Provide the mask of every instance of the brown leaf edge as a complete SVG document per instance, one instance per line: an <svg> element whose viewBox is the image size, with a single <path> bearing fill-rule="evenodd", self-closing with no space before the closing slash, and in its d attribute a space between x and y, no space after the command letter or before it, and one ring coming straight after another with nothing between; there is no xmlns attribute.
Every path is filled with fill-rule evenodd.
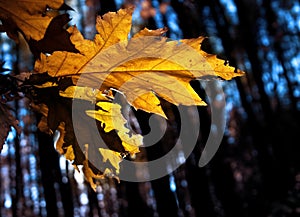
<svg viewBox="0 0 300 217"><path fill-rule="evenodd" d="M8 105L1 103L0 104L0 153L1 151L9 133L11 131L11 127L12 127L16 130L17 134L20 134L21 130L18 124L19 124L19 122L13 115L11 111L12 110Z"/></svg>

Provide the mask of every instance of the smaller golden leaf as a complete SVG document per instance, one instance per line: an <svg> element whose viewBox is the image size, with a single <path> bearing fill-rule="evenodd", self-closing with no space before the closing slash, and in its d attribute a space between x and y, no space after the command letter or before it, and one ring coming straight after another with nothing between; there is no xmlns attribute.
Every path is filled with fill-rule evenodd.
<svg viewBox="0 0 300 217"><path fill-rule="evenodd" d="M113 130L115 130L122 141L122 145L123 145L125 150L132 154L139 152L139 148L138 147L142 145L142 138L144 138L140 135L136 134L129 135L130 130L125 126L127 123L126 119L123 116L121 112L121 106L118 104L113 103L109 102L99 102L98 101L97 106L101 107L97 111L91 110L86 111L87 115L101 122L105 132L109 132Z"/></svg>
<svg viewBox="0 0 300 217"><path fill-rule="evenodd" d="M143 142L143 137L137 134L133 134L129 135L130 131L126 126L127 121L123 116L121 112L121 107L119 104L115 104L110 102L98 102L97 105L101 108L97 111L91 110L86 111L87 115L101 122L103 128L105 132L109 132L116 129L117 134L122 141L122 145L126 151L132 156L139 152L139 148ZM122 160L121 153L107 149L99 148L100 152L103 156L104 161L109 160L116 169L117 173L119 169L119 164Z"/></svg>
<svg viewBox="0 0 300 217"><path fill-rule="evenodd" d="M72 145L69 145L66 149L65 155L64 155L67 160L72 161L75 159L75 156Z"/></svg>
<svg viewBox="0 0 300 217"><path fill-rule="evenodd" d="M35 87L40 88L45 88L58 86L58 84L57 83L48 81L49 82L46 82L40 85L34 85Z"/></svg>
<svg viewBox="0 0 300 217"><path fill-rule="evenodd" d="M71 86L68 87L68 88L63 91L61 91L60 90L59 95L63 97L70 98L85 100L93 102L102 101L106 101L110 98L111 99L112 97L113 96L108 93L109 94L104 94L100 91L99 90L87 87Z"/></svg>
<svg viewBox="0 0 300 217"><path fill-rule="evenodd" d="M139 148L143 143L143 136L142 136L138 134L134 134L130 135L124 131L118 131L118 135L122 141L122 144L124 148L130 155L134 155L139 152Z"/></svg>
<svg viewBox="0 0 300 217"><path fill-rule="evenodd" d="M107 149L101 148L99 148L99 151L100 153L103 157L103 162L105 162L109 161L116 170L117 175L119 172L119 168L120 170L119 164L122 160L122 158L120 154L120 153Z"/></svg>
<svg viewBox="0 0 300 217"><path fill-rule="evenodd" d="M121 111L121 106L118 104L113 103L109 102L98 102L96 105L100 107L101 109L96 110L98 111L90 110L86 111L86 114L91 117L101 122L105 132L110 132L110 131L115 129L118 131L125 132L125 133L129 132L129 129L125 128L124 125L128 121L122 116Z"/></svg>

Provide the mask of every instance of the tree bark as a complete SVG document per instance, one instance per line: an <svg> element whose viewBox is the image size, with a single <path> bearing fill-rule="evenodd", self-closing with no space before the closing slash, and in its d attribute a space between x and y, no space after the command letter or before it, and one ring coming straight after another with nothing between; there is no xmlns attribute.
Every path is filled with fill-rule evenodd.
<svg viewBox="0 0 300 217"><path fill-rule="evenodd" d="M141 196L141 194L139 188L139 183L133 182L123 182L123 185L125 185L126 190L126 198L128 203L126 215L123 217L153 217L154 213L153 209L152 209L149 207Z"/></svg>
<svg viewBox="0 0 300 217"><path fill-rule="evenodd" d="M56 217L60 216L58 214L57 199L55 186L54 186L57 180L56 174L56 170L57 170L56 166L58 162L58 156L56 152L53 148L53 142L51 137L42 132L38 131L37 136L39 144L40 165L41 171L42 183L44 191L46 206L47 216L50 217Z"/></svg>

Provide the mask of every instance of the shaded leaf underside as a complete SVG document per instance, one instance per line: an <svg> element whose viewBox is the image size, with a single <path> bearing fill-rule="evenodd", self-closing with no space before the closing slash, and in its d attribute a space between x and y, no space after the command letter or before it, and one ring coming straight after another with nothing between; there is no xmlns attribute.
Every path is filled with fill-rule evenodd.
<svg viewBox="0 0 300 217"><path fill-rule="evenodd" d="M8 106L4 104L0 103L0 152L1 152L3 145L6 139L8 134L11 130L11 127L15 128L15 129L19 134L20 130L20 129L18 125L18 122L12 114Z"/></svg>
<svg viewBox="0 0 300 217"><path fill-rule="evenodd" d="M43 1L29 0L9 0L11 1L4 0L0 0L0 18L5 29L11 36L15 34L17 30L21 30L24 34L26 39L28 40L30 39L39 40L43 38L47 28L49 24L55 15L51 14L51 10L57 10L62 8L67 5L64 4L64 0L47 0ZM14 39L17 36L13 36Z"/></svg>

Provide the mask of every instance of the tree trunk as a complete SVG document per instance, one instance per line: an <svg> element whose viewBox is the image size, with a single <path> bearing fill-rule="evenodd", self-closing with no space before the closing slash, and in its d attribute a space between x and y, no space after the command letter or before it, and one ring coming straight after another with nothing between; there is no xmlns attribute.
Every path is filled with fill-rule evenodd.
<svg viewBox="0 0 300 217"><path fill-rule="evenodd" d="M151 185L154 192L155 197L157 204L157 211L160 217L166 217L170 216L174 217L178 216L178 207L176 199L174 192L171 191L170 186L169 175L164 176L164 177L151 181ZM147 156L147 160L150 161L157 159L164 156L170 148L170 144L175 144L175 140L170 141L165 139L165 142L163 137L158 143L154 144L146 144L148 145L152 145L146 148ZM139 122L141 130L143 134L149 134L149 126L148 122L149 120L149 116L147 113L138 111L136 114L137 119ZM164 110L168 118L167 112L173 112L172 108L168 108L168 111ZM168 126L165 135L169 135L168 132L172 133L172 129L168 131ZM149 171L151 178L151 172L155 171ZM166 106L162 105L163 109ZM165 104L162 100L161 102L163 104ZM168 165L161 165L166 167ZM166 104L168 107L168 102Z"/></svg>
<svg viewBox="0 0 300 217"><path fill-rule="evenodd" d="M42 132L38 131L37 136L39 144L40 165L41 171L42 183L44 191L46 206L47 216L50 217L59 217L58 212L57 202L57 198L56 193L57 189L55 189L55 184L57 180L57 171L56 173L57 168L56 166L58 162L58 155L56 151L54 150L53 145L52 137L49 136Z"/></svg>
<svg viewBox="0 0 300 217"><path fill-rule="evenodd" d="M128 203L126 216L125 214L124 217L153 217L154 211L149 207L141 196L141 193L139 189L139 183L135 182L123 182L124 187L125 185L126 191L126 198Z"/></svg>
<svg viewBox="0 0 300 217"><path fill-rule="evenodd" d="M103 216L101 214L100 206L99 208L98 203L97 193L90 187L88 183L85 183L89 186L87 186L88 190L89 209L89 217L94 217L95 212L97 213L98 217L99 217Z"/></svg>

